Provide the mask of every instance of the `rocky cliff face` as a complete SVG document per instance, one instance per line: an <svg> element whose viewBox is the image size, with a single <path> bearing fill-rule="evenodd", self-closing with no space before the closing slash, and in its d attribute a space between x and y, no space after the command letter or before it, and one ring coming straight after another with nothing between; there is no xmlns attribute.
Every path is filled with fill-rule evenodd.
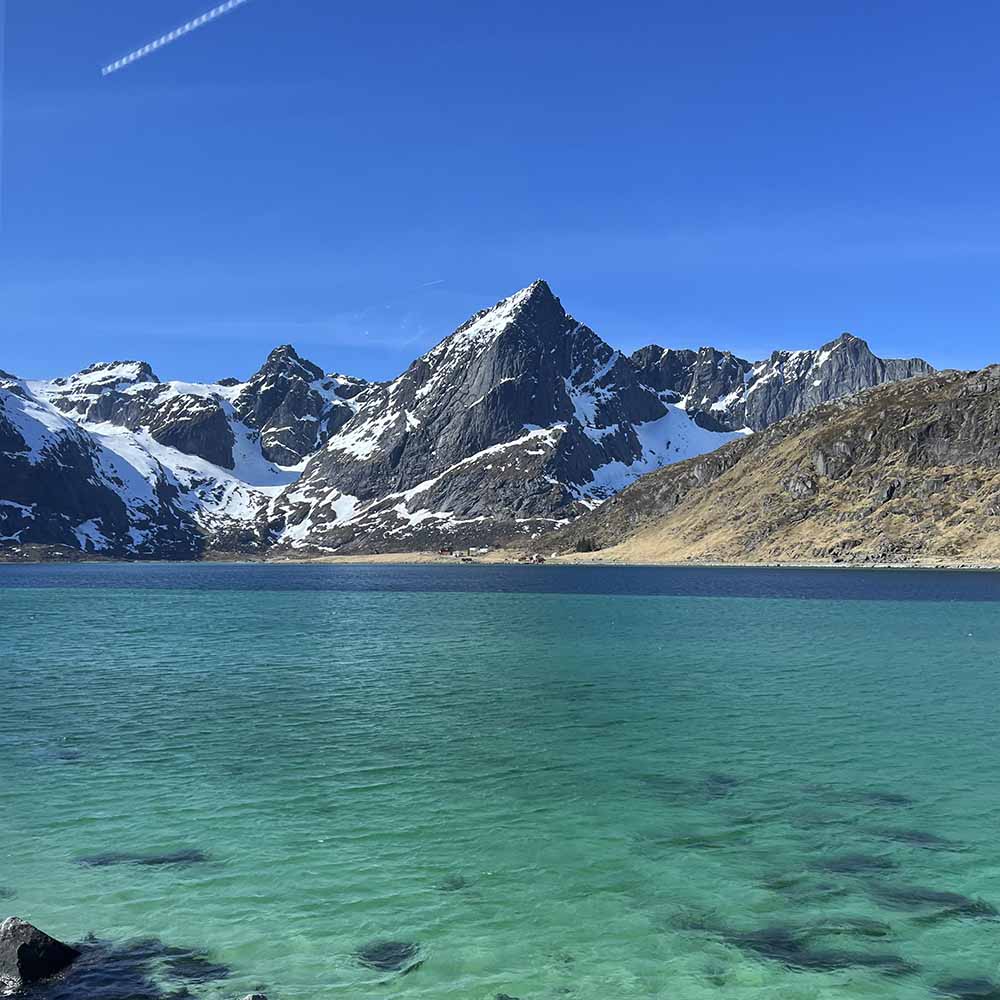
<svg viewBox="0 0 1000 1000"><path fill-rule="evenodd" d="M234 413L245 425L259 431L262 454L270 461L283 466L295 466L313 452L353 416L356 408L351 401L368 385L362 380L336 374L327 376L315 365L301 358L289 344L273 350L262 368L246 383L238 386L239 392L233 399Z"/></svg>
<svg viewBox="0 0 1000 1000"><path fill-rule="evenodd" d="M710 347L695 351L664 350L654 345L641 349L631 357L647 384L675 394L689 412L694 413L705 426L729 429L748 428L757 432L790 415L802 413L818 405L867 388L934 371L923 359L882 359L875 356L863 340L846 333L817 350L775 351L767 360L753 363Z"/></svg>
<svg viewBox="0 0 1000 1000"><path fill-rule="evenodd" d="M713 453L647 475L607 504L544 540L563 551L594 547L610 558L661 560L894 562L975 559L1000 560L1000 365L977 372L932 374L869 390L790 418Z"/></svg>
<svg viewBox="0 0 1000 1000"><path fill-rule="evenodd" d="M473 316L392 382L376 384L338 374L328 374L287 345L275 349L252 378L206 384L161 380L144 361L105 362L68 377L30 382L7 377L0 384L0 499L4 506L0 545L32 541L118 556L171 556L213 550L369 551L500 543L562 525L604 502L645 473L705 452L835 396L926 369L924 362L882 361L857 339L845 336L817 351L778 352L756 365L721 350L667 351L651 346L627 358L566 312L546 283L540 281Z"/></svg>

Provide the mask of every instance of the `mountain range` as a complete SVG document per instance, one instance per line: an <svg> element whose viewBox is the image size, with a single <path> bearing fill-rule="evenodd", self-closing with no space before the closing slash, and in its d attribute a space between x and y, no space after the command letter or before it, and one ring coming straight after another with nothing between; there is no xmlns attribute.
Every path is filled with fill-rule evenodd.
<svg viewBox="0 0 1000 1000"><path fill-rule="evenodd" d="M627 357L568 314L543 280L474 315L389 383L326 372L287 346L276 348L252 377L208 384L161 380L144 361L99 362L79 373L50 380L24 380L0 371L0 546L60 546L118 558L194 558L213 553L341 553L409 550L448 545L496 545L555 531L596 510L642 475L755 436L783 420L863 389L933 372L925 361L878 359L863 341L847 333L816 350L780 351L757 363L715 349L667 350L652 344Z"/></svg>

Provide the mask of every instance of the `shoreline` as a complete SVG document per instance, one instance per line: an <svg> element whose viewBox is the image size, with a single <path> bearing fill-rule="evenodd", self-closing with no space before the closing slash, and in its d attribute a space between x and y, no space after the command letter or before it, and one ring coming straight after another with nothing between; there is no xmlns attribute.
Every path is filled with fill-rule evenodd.
<svg viewBox="0 0 1000 1000"><path fill-rule="evenodd" d="M67 553L53 554L0 551L0 570L5 566L45 565L191 565L300 566L305 565L450 566L458 569L471 566L518 566L533 570L537 566L684 569L818 569L841 570L910 570L972 572L1000 572L1000 563L987 561L922 559L909 562L841 562L809 560L756 561L683 560L655 561L633 560L618 557L602 558L593 553L570 553L546 556L542 565L523 561L523 551L499 550L465 560L428 551L364 554L268 557L242 553L214 553L203 559L179 560L141 560L104 557L88 553Z"/></svg>

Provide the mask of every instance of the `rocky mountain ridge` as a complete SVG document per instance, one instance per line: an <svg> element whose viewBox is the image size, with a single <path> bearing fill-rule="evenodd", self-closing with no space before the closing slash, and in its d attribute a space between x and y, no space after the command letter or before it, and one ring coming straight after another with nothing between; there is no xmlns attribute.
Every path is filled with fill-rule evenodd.
<svg viewBox="0 0 1000 1000"><path fill-rule="evenodd" d="M924 362L881 361L857 338L841 338L817 352L780 352L756 366L711 348L694 353L648 347L628 358L566 312L545 282L539 281L474 316L389 383L374 383L324 371L288 346L276 348L253 377L207 384L160 380L146 362L98 363L77 374L48 381L0 380L0 545L59 544L116 557L192 557L211 551L343 552L424 548L444 544L493 544L550 530L600 505L646 472L714 449L787 412L806 408L821 397L928 369Z"/></svg>
<svg viewBox="0 0 1000 1000"><path fill-rule="evenodd" d="M816 406L877 385L930 373L934 370L922 359L881 359L874 355L864 341L847 332L816 350L774 351L768 359L754 363L710 347L698 350L665 350L653 344L633 353L632 359L646 383L660 390L674 392L687 411L693 413L704 426L720 429L759 431L788 416L804 412Z"/></svg>

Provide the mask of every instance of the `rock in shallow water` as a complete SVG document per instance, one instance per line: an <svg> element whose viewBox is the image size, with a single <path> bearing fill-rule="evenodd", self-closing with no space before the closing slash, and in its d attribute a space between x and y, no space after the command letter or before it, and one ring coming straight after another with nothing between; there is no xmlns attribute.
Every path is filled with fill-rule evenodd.
<svg viewBox="0 0 1000 1000"><path fill-rule="evenodd" d="M195 953L187 953L168 958L165 963L165 968L168 974L175 978L187 980L189 982L211 982L226 978L230 975L230 970L227 966L211 961L206 955Z"/></svg>
<svg viewBox="0 0 1000 1000"><path fill-rule="evenodd" d="M861 794L860 801L866 804L881 807L898 807L903 808L911 806L915 804L913 799L905 795L891 792L875 791L868 791Z"/></svg>
<svg viewBox="0 0 1000 1000"><path fill-rule="evenodd" d="M370 942L357 950L356 955L359 962L367 967L381 971L413 971L420 963L412 962L419 950L419 946L412 942L384 940Z"/></svg>
<svg viewBox="0 0 1000 1000"><path fill-rule="evenodd" d="M196 849L183 849L178 851L159 854L139 854L120 852L109 852L77 858L77 863L86 867L105 867L122 864L131 864L154 867L159 866L178 866L205 863L209 860L208 854Z"/></svg>
<svg viewBox="0 0 1000 1000"><path fill-rule="evenodd" d="M816 866L818 870L839 874L860 875L894 870L899 866L894 860L882 856L861 854L847 854L827 859Z"/></svg>
<svg viewBox="0 0 1000 1000"><path fill-rule="evenodd" d="M769 927L756 931L726 935L726 940L742 950L768 960L779 962L788 968L803 971L834 971L853 968L869 968L891 976L901 976L917 971L917 967L897 955L889 953L874 953L817 947L812 941L813 937L826 937L821 928Z"/></svg>
<svg viewBox="0 0 1000 1000"><path fill-rule="evenodd" d="M938 994L958 1000L1000 1000L1000 986L990 980L982 978L974 979L960 979L950 980L936 985L935 989Z"/></svg>
<svg viewBox="0 0 1000 1000"><path fill-rule="evenodd" d="M181 1000L193 996L189 989L203 986L208 980L207 956L196 950L168 945L156 938L143 938L120 942L102 941L91 936L79 945L80 956L61 975L35 986L30 993L31 1000ZM222 979L230 970L215 965L214 970ZM196 960L190 967L186 964L188 960Z"/></svg>
<svg viewBox="0 0 1000 1000"><path fill-rule="evenodd" d="M436 890L447 892L452 892L459 891L468 887L469 883L462 875L454 874L447 876L435 885Z"/></svg>
<svg viewBox="0 0 1000 1000"><path fill-rule="evenodd" d="M15 917L11 917L0 923L0 987L14 989L50 978L65 970L80 954L77 950L49 936L32 925Z"/></svg>
<svg viewBox="0 0 1000 1000"><path fill-rule="evenodd" d="M891 908L930 911L934 911L935 916L945 917L949 916L984 919L994 919L1000 916L995 906L983 900L970 898L955 892L937 890L920 886L890 885L877 883L871 887L872 896L878 902Z"/></svg>
<svg viewBox="0 0 1000 1000"><path fill-rule="evenodd" d="M884 829L875 831L876 836L903 844L930 850L957 851L964 850L963 845L931 833L917 830L897 829Z"/></svg>

